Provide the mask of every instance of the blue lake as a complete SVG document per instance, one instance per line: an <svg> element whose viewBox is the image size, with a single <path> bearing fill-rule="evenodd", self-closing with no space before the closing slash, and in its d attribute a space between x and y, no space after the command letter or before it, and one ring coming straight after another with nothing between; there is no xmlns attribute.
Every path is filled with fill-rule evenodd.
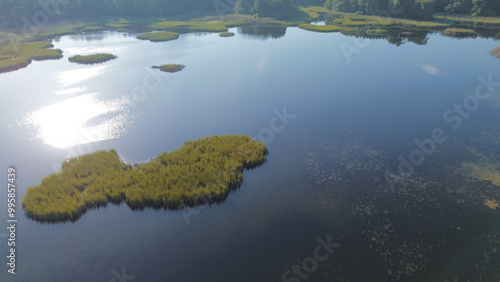
<svg viewBox="0 0 500 282"><path fill-rule="evenodd" d="M61 163L71 157L113 147L127 163L142 162L183 145L184 140L216 134L245 134L265 142L270 151L265 165L243 173L244 182L224 203L178 211L146 209L132 212L125 203L88 211L75 223L46 224L27 219L19 206L16 235L17 263L15 278L2 270L0 281L120 281L119 277L143 281L305 281L406 281L499 280L500 253L493 250L500 240L499 211L484 206L484 199L500 200L499 186L465 173L464 163L495 166L500 172L500 61L487 53L500 44L491 39L453 39L431 32L424 46L408 42L397 47L384 39L365 39L334 33L315 33L292 27L278 36L266 36L265 30L255 36L241 28L230 29L237 35L224 39L215 34L183 34L176 40L163 43L136 40L136 34L109 32L65 36L52 42L65 53L62 60L35 62L20 71L0 74L3 109L0 113L2 181L7 184L7 167L17 168L17 203L21 201L28 187L39 184L42 178L57 171ZM87 66L69 63L68 56L100 52L116 53L118 59L102 64ZM315 258L315 249L329 238L340 245L322 261ZM151 66L176 62L187 66L180 73L164 74ZM436 128L446 140L424 150L417 143L432 139ZM398 172L402 156L414 168L411 176ZM2 254L7 254L6 232L0 234ZM471 99L479 85L488 98ZM292 265L301 265L303 274L294 273ZM0 202L7 203L7 192L0 194ZM5 211L0 218L6 223Z"/></svg>

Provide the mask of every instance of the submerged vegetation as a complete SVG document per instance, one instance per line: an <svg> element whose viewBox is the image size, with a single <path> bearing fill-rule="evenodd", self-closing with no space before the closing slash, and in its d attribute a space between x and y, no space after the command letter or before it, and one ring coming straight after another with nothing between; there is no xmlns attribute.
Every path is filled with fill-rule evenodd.
<svg viewBox="0 0 500 282"><path fill-rule="evenodd" d="M82 64L93 64L102 63L111 60L115 59L118 57L116 55L104 53L98 53L100 54L83 55L79 55L73 56L67 59L71 62Z"/></svg>
<svg viewBox="0 0 500 282"><path fill-rule="evenodd" d="M163 32L154 32L144 33L137 36L137 39L144 40L149 40L152 42L161 42L173 40L177 39L179 36L179 34L174 32L165 31Z"/></svg>
<svg viewBox="0 0 500 282"><path fill-rule="evenodd" d="M153 67L153 68L158 69L164 72L167 72L172 73L180 71L184 69L185 67L184 65L178 64L166 64L168 65L154 66Z"/></svg>
<svg viewBox="0 0 500 282"><path fill-rule="evenodd" d="M12 44L0 46L0 73L12 71L26 67L34 60L38 61L58 59L62 58L62 50L58 49L52 49L54 46L49 42L36 42L18 43L16 42Z"/></svg>
<svg viewBox="0 0 500 282"><path fill-rule="evenodd" d="M52 174L44 178L39 186L29 187L21 203L28 217L42 221L54 221L75 220L88 209L106 205L108 202L117 203L125 201L129 207L136 209L145 207L164 208L179 208L217 202L225 199L231 189L235 189L242 183L242 170L253 168L265 162L268 148L263 144L243 135L226 135L222 136L212 136L186 142L181 148L167 153L162 153L149 162L133 167L120 161L115 150L101 151L71 159L63 163L60 172Z"/></svg>

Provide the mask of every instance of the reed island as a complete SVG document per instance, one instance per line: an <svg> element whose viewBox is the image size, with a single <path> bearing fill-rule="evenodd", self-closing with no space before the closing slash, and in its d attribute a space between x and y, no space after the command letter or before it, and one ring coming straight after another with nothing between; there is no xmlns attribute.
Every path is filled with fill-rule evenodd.
<svg viewBox="0 0 500 282"><path fill-rule="evenodd" d="M60 171L43 178L39 185L28 188L21 205L29 218L41 221L75 221L90 208L105 206L109 202L118 204L125 201L131 209L142 209L146 207L177 209L187 206L194 206L213 203L225 200L230 191L239 187L242 182L242 170L257 167L265 162L268 151L264 144L244 135L224 135L207 137L196 140L189 140L180 148L171 152L162 153L149 162L133 166L122 162L115 150L101 151L71 159L63 163Z"/></svg>

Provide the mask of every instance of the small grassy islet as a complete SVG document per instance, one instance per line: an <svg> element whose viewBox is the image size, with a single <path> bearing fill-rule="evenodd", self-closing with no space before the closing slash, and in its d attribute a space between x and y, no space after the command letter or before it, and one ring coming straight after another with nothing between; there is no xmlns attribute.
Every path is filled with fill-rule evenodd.
<svg viewBox="0 0 500 282"><path fill-rule="evenodd" d="M162 32L154 32L144 33L137 36L137 39L144 40L148 40L152 42L163 42L177 39L179 36L179 34L174 32L164 31Z"/></svg>
<svg viewBox="0 0 500 282"><path fill-rule="evenodd" d="M79 55L73 56L67 59L71 62L81 64L96 64L105 62L111 60L115 59L118 57L116 55L105 53L98 53L100 54L83 55Z"/></svg>
<svg viewBox="0 0 500 282"><path fill-rule="evenodd" d="M167 64L165 65L158 66L154 66L151 68L162 70L160 71L172 73L180 71L184 69L185 67L184 65L178 64Z"/></svg>
<svg viewBox="0 0 500 282"><path fill-rule="evenodd" d="M222 32L218 34L220 35L218 36L223 37L233 37L235 34L232 32Z"/></svg>

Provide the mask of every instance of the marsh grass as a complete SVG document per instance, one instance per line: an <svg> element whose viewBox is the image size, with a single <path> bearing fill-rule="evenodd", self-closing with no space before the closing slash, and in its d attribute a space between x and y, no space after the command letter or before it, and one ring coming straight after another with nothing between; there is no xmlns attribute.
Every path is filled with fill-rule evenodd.
<svg viewBox="0 0 500 282"><path fill-rule="evenodd" d="M298 25L299 28L311 31L322 32L336 32L341 30L341 28L340 26L332 25L319 25L307 24L303 23Z"/></svg>
<svg viewBox="0 0 500 282"><path fill-rule="evenodd" d="M172 73L180 71L184 69L185 67L184 65L180 64L167 64L165 65L157 66L153 66L154 69L158 69L164 72L167 72Z"/></svg>
<svg viewBox="0 0 500 282"><path fill-rule="evenodd" d="M171 152L159 154L156 158L146 163L134 166L121 162L115 150L101 151L71 159L62 164L61 171L43 178L39 185L28 188L22 202L22 206L28 217L40 221L59 221L76 220L88 209L107 205L109 202L118 203L125 201L131 209L142 209L146 207L178 209L187 206L203 205L225 200L231 190L238 188L243 181L242 170L255 168L265 162L268 148L262 143L243 135L225 135L223 136L212 136L186 142L182 147Z"/></svg>
<svg viewBox="0 0 500 282"><path fill-rule="evenodd" d="M148 40L152 42L161 42L173 40L177 39L180 35L178 33L166 31L161 31L163 32L154 32L144 33L137 36L137 39L144 40Z"/></svg>
<svg viewBox="0 0 500 282"><path fill-rule="evenodd" d="M58 49L52 49L54 46L49 42L29 42L25 43L19 43L12 45L6 45L0 46L0 73L17 70L27 66L34 60L38 61L45 60L53 60L62 58L62 50Z"/></svg>
<svg viewBox="0 0 500 282"><path fill-rule="evenodd" d="M100 54L83 55L79 55L73 56L68 59L71 62L81 64L94 64L103 63L110 60L116 59L117 57L116 55L105 53L98 53Z"/></svg>

